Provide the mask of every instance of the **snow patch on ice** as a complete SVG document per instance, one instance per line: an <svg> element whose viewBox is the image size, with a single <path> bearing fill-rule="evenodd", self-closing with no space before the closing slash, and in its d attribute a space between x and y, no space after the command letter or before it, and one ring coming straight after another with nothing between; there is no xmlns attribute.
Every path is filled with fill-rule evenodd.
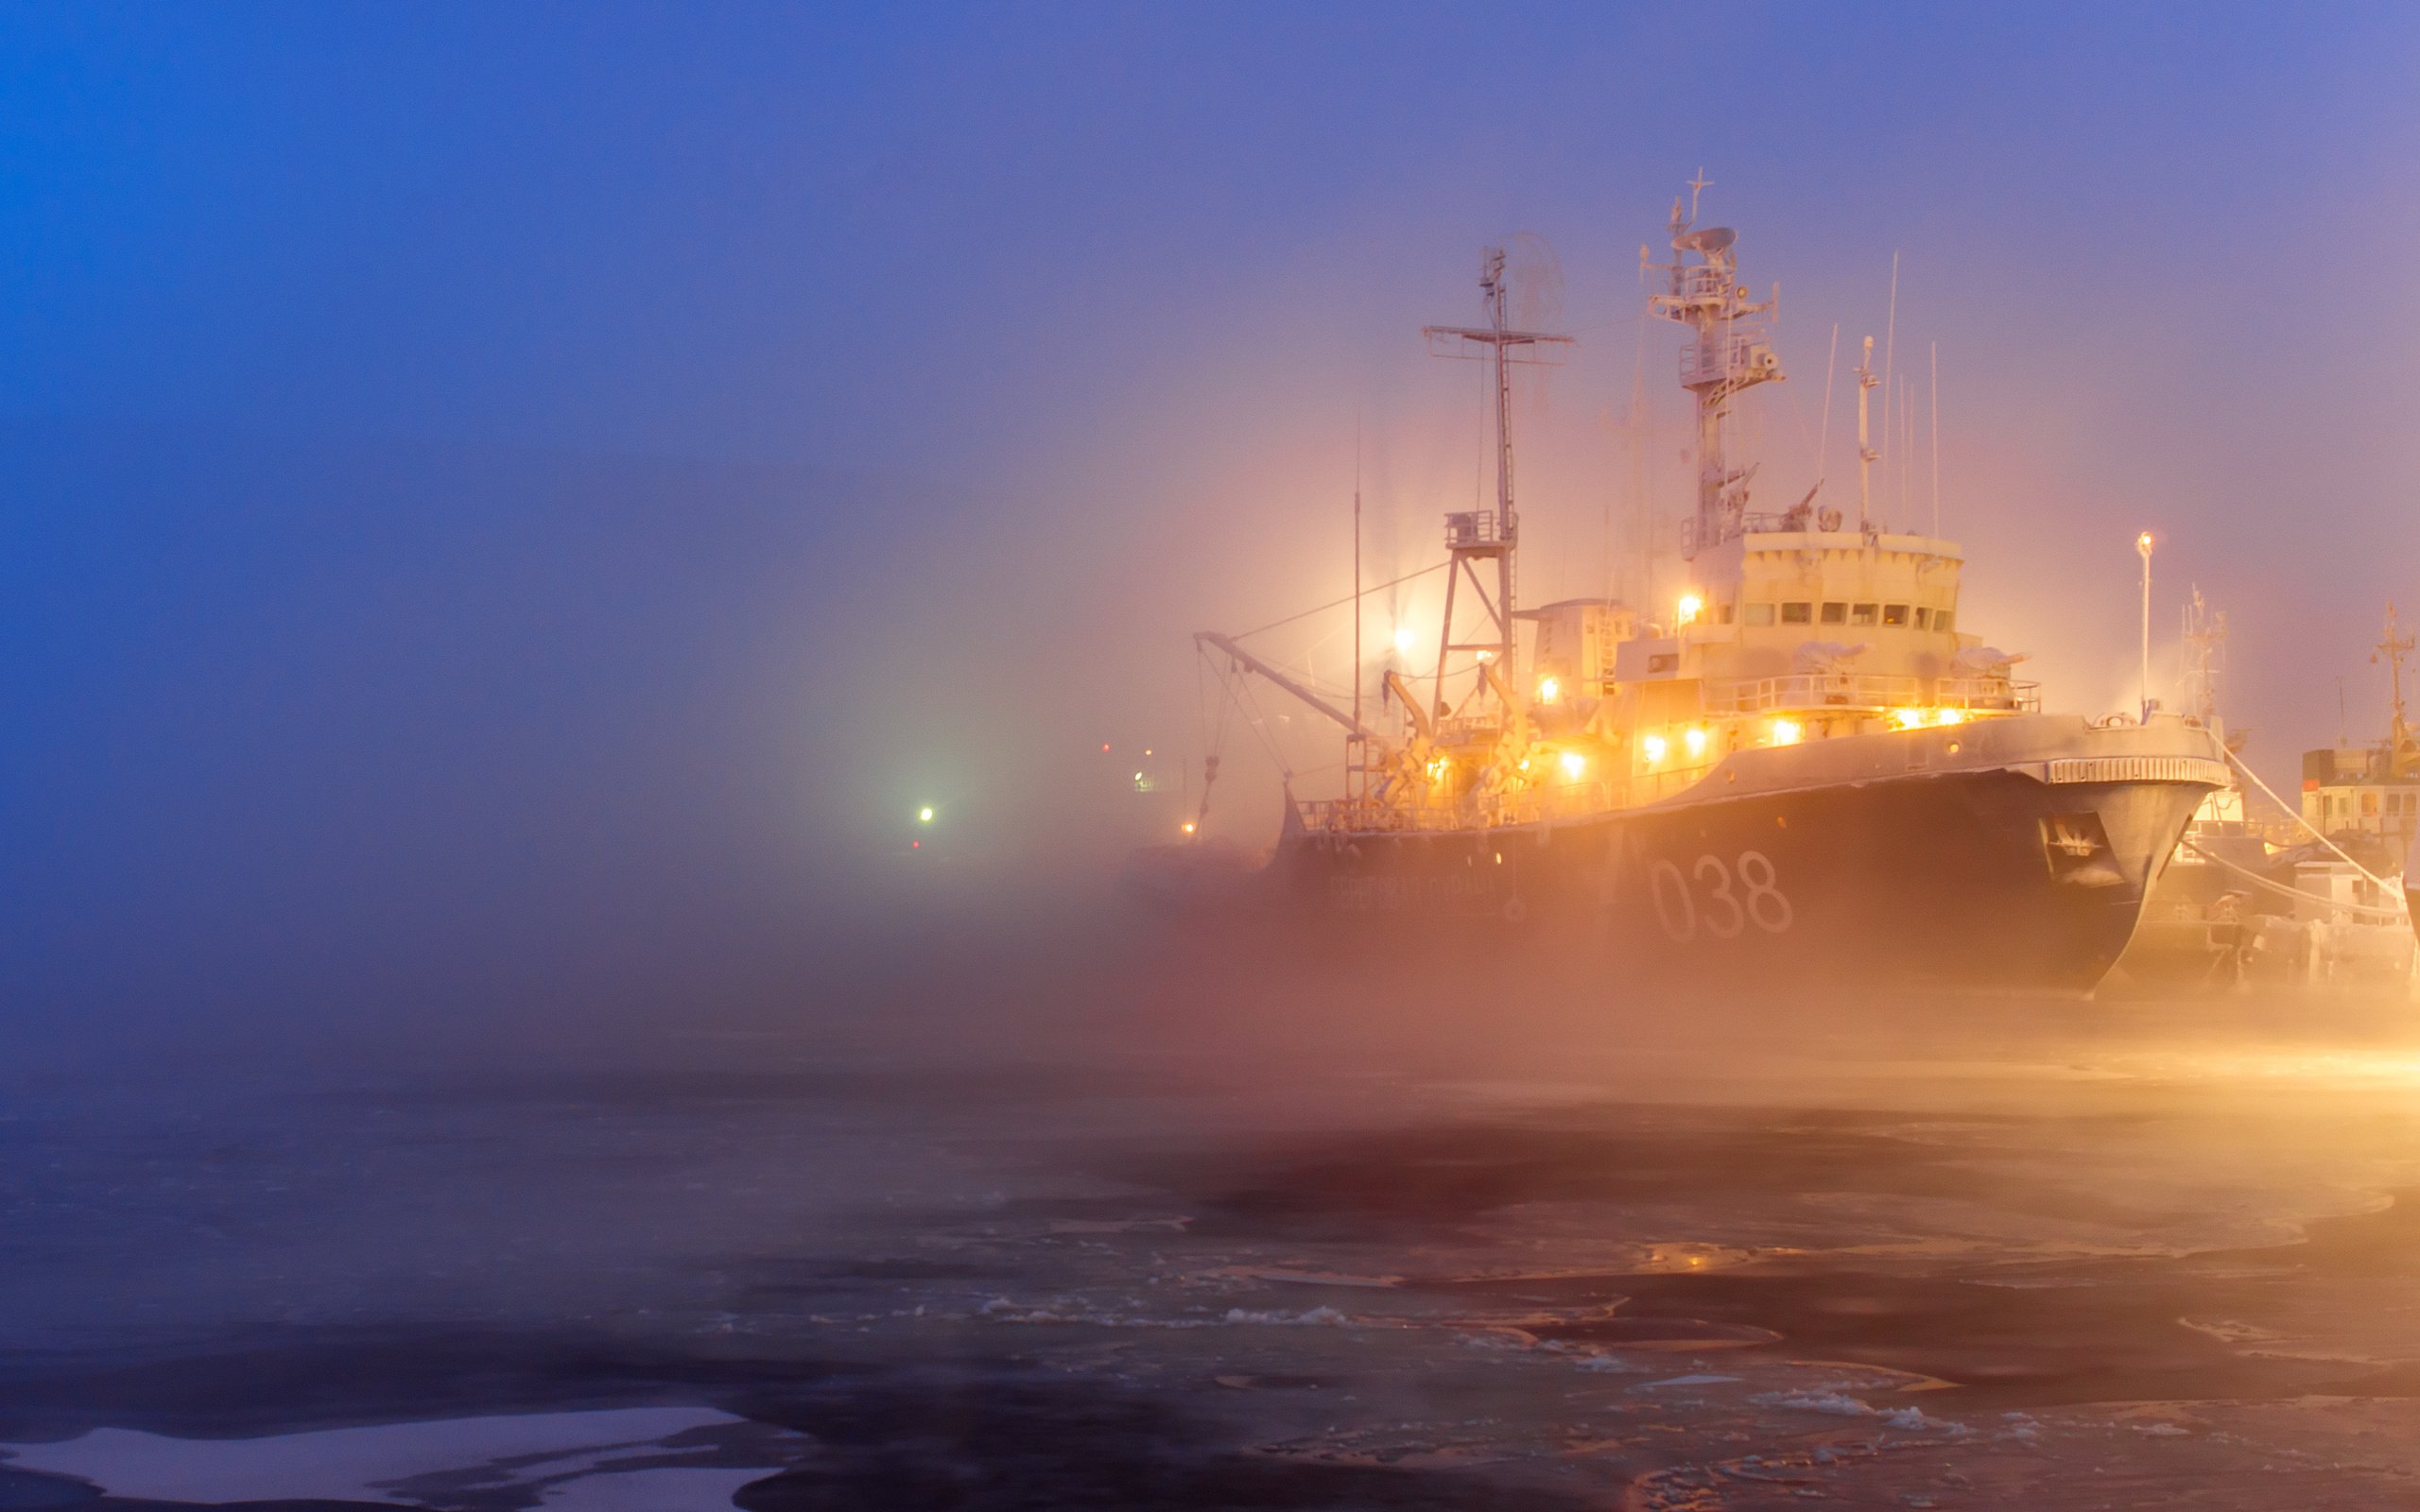
<svg viewBox="0 0 2420 1512"><path fill-rule="evenodd" d="M1240 1308L1230 1308L1223 1320L1229 1324L1285 1326L1342 1326L1352 1322L1348 1315L1331 1307L1321 1306L1297 1314L1288 1314L1279 1311L1248 1312Z"/></svg>

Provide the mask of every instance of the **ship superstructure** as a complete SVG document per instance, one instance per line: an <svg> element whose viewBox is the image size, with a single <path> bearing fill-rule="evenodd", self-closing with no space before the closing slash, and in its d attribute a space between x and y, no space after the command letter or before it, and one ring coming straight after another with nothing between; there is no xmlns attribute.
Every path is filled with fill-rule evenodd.
<svg viewBox="0 0 2420 1512"><path fill-rule="evenodd" d="M1555 354L1566 338L1508 326L1501 252L1484 255L1482 327L1426 327L1426 335L1494 364L1497 507L1445 516L1448 599L1433 672L1383 676L1379 730L1223 634L1197 638L1220 669L1266 676L1345 728L1351 760L1342 796L1290 803L1267 883L1295 905L1363 915L1584 921L1643 971L1760 963L1904 965L1930 977L2089 987L2127 943L2151 879L2204 796L2227 783L2224 751L2202 721L2170 713L2087 720L2041 713L2037 687L2013 676L2021 660L1962 628L1958 545L1876 519L1862 477L1879 457L1864 417L1873 343L1858 369L1860 494L1853 525L1814 489L1787 510L1761 511L1730 440L1741 395L1784 377L1766 322L1778 300L1752 301L1730 228L1697 226L1677 201L1650 313L1685 330L1678 378L1696 404L1696 496L1680 536L1685 587L1655 606L1583 599L1519 609L1509 364Z"/></svg>

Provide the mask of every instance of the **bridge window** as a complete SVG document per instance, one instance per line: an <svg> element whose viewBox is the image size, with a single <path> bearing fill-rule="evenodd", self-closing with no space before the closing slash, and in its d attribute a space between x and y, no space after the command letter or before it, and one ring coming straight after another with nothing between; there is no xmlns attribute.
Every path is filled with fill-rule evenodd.
<svg viewBox="0 0 2420 1512"><path fill-rule="evenodd" d="M1852 607L1850 622L1854 625L1868 626L1876 624L1877 615L1877 605L1870 603L1857 604Z"/></svg>
<svg viewBox="0 0 2420 1512"><path fill-rule="evenodd" d="M1936 633L1951 633L1953 628L1953 613L1949 609L1936 610L1933 616L1932 627Z"/></svg>
<svg viewBox="0 0 2420 1512"><path fill-rule="evenodd" d="M1751 603L1743 606L1744 623L1748 626L1772 626L1774 622L1774 606L1770 603Z"/></svg>
<svg viewBox="0 0 2420 1512"><path fill-rule="evenodd" d="M1719 607L1718 624L1728 625L1734 623L1735 608L1731 603L1724 603Z"/></svg>
<svg viewBox="0 0 2420 1512"><path fill-rule="evenodd" d="M1842 624L1846 621L1847 606L1844 602L1824 602L1821 608L1821 623L1827 625Z"/></svg>
<svg viewBox="0 0 2420 1512"><path fill-rule="evenodd" d="M1918 607L1915 610L1915 625L1918 629L1926 629L1929 627L1931 610L1925 607Z"/></svg>
<svg viewBox="0 0 2420 1512"><path fill-rule="evenodd" d="M1807 624L1811 622L1812 604L1808 602L1786 602L1781 605L1780 620L1784 624Z"/></svg>
<svg viewBox="0 0 2420 1512"><path fill-rule="evenodd" d="M1887 627L1903 627L1908 624L1909 614L1909 606L1904 604L1891 604L1883 606L1882 616L1882 624Z"/></svg>

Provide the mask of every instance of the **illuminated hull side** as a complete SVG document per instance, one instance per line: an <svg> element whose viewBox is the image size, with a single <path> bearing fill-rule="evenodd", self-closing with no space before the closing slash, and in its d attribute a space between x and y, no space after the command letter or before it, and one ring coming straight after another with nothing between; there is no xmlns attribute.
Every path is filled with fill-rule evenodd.
<svg viewBox="0 0 2420 1512"><path fill-rule="evenodd" d="M1566 936L1605 950L1626 979L1674 982L1759 978L1789 983L1915 981L1973 989L2091 989L2134 936L2148 889L2204 796L2226 777L2217 741L2183 721L2155 719L2151 729L2093 730L2075 717L2029 716L1733 753L1676 798L1638 808L1521 826L1409 833L1288 833L1263 877L1295 917L1436 930L1449 922Z"/></svg>

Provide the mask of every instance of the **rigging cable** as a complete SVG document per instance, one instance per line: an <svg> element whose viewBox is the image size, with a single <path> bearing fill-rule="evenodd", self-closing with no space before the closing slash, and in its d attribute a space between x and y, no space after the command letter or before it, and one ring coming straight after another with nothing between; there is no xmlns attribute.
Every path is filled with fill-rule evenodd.
<svg viewBox="0 0 2420 1512"><path fill-rule="evenodd" d="M2346 863L2353 865L2361 875L2373 883L2393 892L2400 891L2396 885L2373 873L2301 816L2297 810L2290 808L2231 750L2223 750L2227 761L2258 788L2270 800Z"/></svg>
<svg viewBox="0 0 2420 1512"><path fill-rule="evenodd" d="M1240 641L1329 610L1342 607L1355 601L1353 594L1343 598L1310 609L1236 635L1233 639ZM1434 564L1365 590L1364 593L1374 593L1453 565L1450 558L1446 561Z"/></svg>
<svg viewBox="0 0 2420 1512"><path fill-rule="evenodd" d="M2403 911L2342 902L2277 883L2212 852L2190 839L2182 841L2183 847L2204 860L2258 886L2306 904L2320 904L2356 916L2362 916L2400 923L2409 916Z"/></svg>

